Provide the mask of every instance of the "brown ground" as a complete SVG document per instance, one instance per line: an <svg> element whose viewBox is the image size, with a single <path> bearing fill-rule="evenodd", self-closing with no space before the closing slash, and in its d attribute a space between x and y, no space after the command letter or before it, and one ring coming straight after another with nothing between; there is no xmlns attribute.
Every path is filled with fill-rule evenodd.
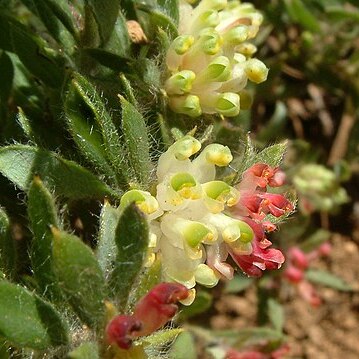
<svg viewBox="0 0 359 359"><path fill-rule="evenodd" d="M359 257L358 234L354 233L353 238L344 237L338 234L333 235L332 241L333 249L330 259L318 260L313 266L328 270L344 279L357 290L353 292L340 292L324 287L316 286L324 303L318 308L313 308L294 293L285 304L285 311L286 317L285 330L291 350L287 358L294 359L359 359ZM231 295L224 296L216 305L218 313L211 320L212 327L217 329L232 328L243 328L255 325L256 307L256 298L253 288L246 290L245 296Z"/></svg>

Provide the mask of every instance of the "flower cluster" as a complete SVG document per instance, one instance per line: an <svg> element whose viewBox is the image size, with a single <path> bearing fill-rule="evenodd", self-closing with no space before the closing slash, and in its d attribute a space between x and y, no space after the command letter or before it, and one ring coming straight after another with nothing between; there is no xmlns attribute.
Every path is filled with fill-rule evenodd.
<svg viewBox="0 0 359 359"><path fill-rule="evenodd" d="M106 330L106 339L109 344L115 344L122 349L129 349L132 345L134 339L141 336L147 336L160 328L173 318L178 309L177 302L186 299L189 294L187 288L180 284L174 283L160 283L149 291L137 304L132 315L117 315L108 324Z"/></svg>
<svg viewBox="0 0 359 359"><path fill-rule="evenodd" d="M131 190L124 194L121 201L121 207L134 201L148 216L151 231L150 256L156 254L161 257L164 281L172 281L183 284L188 288L193 288L197 283L210 287L215 286L221 277L232 279L234 269L226 260L229 254L242 270L249 275L260 276L263 269L278 269L285 260L280 250L268 248L272 243L265 238L265 230L275 230L275 225L263 220L265 213L271 213L276 217L292 209L291 205L283 196L271 195L265 192L266 185L279 186L284 181L282 172L265 165L259 164L247 170L242 181L237 189L220 180L216 180L216 166L225 167L232 161L232 155L228 147L218 144L207 145L193 160L189 159L201 150L201 143L191 136L185 136L170 147L159 159L157 170L158 183L155 197L148 192L137 190ZM256 205L252 204L254 197L257 201Z"/></svg>
<svg viewBox="0 0 359 359"><path fill-rule="evenodd" d="M308 282L305 278L305 271L309 268L310 262L319 257L327 256L330 254L331 248L330 244L326 242L317 247L319 248L308 253L304 253L300 248L296 247L290 248L287 255L288 259L288 263L285 269L284 273L284 277L291 283L297 286L298 291L302 298L315 307L319 306L321 304L321 300L312 284Z"/></svg>
<svg viewBox="0 0 359 359"><path fill-rule="evenodd" d="M169 105L175 112L187 114L192 117L196 117L203 113L218 113L228 117L237 116L241 108L247 108L251 100L249 94L244 90L248 80L259 84L267 79L268 70L264 63L252 56L256 51L256 47L247 41L255 37L262 22L262 15L249 3L241 3L237 0L230 1L224 0L202 0L195 8L182 0L180 7L180 16L179 35L172 43L167 53L166 62L171 74L165 84L165 89L169 97Z"/></svg>
<svg viewBox="0 0 359 359"><path fill-rule="evenodd" d="M299 169L293 178L293 182L298 192L300 210L305 214L310 214L316 211L330 212L348 201L348 196L345 189L341 186L334 172L321 165L315 164L306 164Z"/></svg>

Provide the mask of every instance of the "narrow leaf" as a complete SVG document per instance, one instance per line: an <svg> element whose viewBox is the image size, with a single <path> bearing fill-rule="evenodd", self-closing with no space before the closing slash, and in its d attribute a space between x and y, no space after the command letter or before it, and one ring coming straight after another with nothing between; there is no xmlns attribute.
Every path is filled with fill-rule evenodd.
<svg viewBox="0 0 359 359"><path fill-rule="evenodd" d="M102 324L104 317L104 277L96 258L91 249L76 236L62 232L53 227L52 229L53 237L53 253L54 269L59 283L69 302L82 321L91 327L98 327Z"/></svg>
<svg viewBox="0 0 359 359"><path fill-rule="evenodd" d="M120 218L116 231L116 242L118 253L117 255L116 266L111 279L114 290L114 294L119 296L118 301L120 306L124 307L126 303L132 286L136 278L140 272L147 253L149 230L147 220L144 214L137 208L135 204L131 204L125 208Z"/></svg>
<svg viewBox="0 0 359 359"><path fill-rule="evenodd" d="M100 0L85 0L86 5L91 9L97 24L99 33L102 41L102 44L106 43L112 32L119 12L119 0L106 1Z"/></svg>
<svg viewBox="0 0 359 359"><path fill-rule="evenodd" d="M0 13L0 47L8 51L16 53L20 59L30 72L41 80L50 87L60 87L65 77L64 69L59 63L59 56L47 48L44 42L41 38L31 34L29 30L23 25L15 20Z"/></svg>
<svg viewBox="0 0 359 359"><path fill-rule="evenodd" d="M330 238L331 234L330 232L324 229L319 229L312 234L306 240L300 244L301 249L307 252L309 252L315 249Z"/></svg>
<svg viewBox="0 0 359 359"><path fill-rule="evenodd" d="M319 23L317 19L313 14L311 10L304 4L302 0L285 0L285 3L288 13L292 19L294 21L298 23L308 30L312 32L320 32L320 27Z"/></svg>
<svg viewBox="0 0 359 359"><path fill-rule="evenodd" d="M0 88L0 102L7 103L8 98L10 94L13 82L14 74L14 68L11 60L9 56L6 52L2 51L0 53L0 71L1 75Z"/></svg>
<svg viewBox="0 0 359 359"><path fill-rule="evenodd" d="M57 14L61 15L64 20L65 12L60 8L60 3L54 4L52 0L21 0L35 13L36 16L37 14L49 32L54 38L56 40L67 48L71 48L75 45L73 36L64 25L62 21L58 18ZM57 13L53 12L54 7ZM71 25L68 22L67 25ZM74 30L74 27L71 29Z"/></svg>
<svg viewBox="0 0 359 359"><path fill-rule="evenodd" d="M49 347L67 344L68 340L68 336L67 329L62 320L58 312L48 303L44 301L37 296L20 286L4 281L0 281L0 330L1 336L16 346L37 349L46 349Z"/></svg>
<svg viewBox="0 0 359 359"><path fill-rule="evenodd" d="M325 271L321 270L316 270L312 269L307 271L306 271L305 275L308 280L314 283L319 284L330 287L331 288L343 291L349 291L353 290L353 288L341 278L335 275Z"/></svg>
<svg viewBox="0 0 359 359"><path fill-rule="evenodd" d="M112 120L101 98L93 86L84 77L79 74L75 74L72 82L75 87L82 98L93 113L97 124L101 131L104 142L105 151L108 159L116 173L119 182L124 184L128 182L129 175L128 172L128 167L126 159L126 154L120 140L117 129Z"/></svg>
<svg viewBox="0 0 359 359"><path fill-rule="evenodd" d="M59 227L59 223L56 212L54 200L51 194L46 188L39 177L35 177L30 187L28 194L28 214L33 234L33 238L31 248L31 257L32 269L42 294L49 298L55 299L60 297L60 292L58 287L53 269L52 248L52 234L50 228L52 226Z"/></svg>
<svg viewBox="0 0 359 359"><path fill-rule="evenodd" d="M92 163L99 172L106 176L111 182L115 181L115 174L107 160L103 144L103 139L96 126L88 117L88 113L82 110L84 103L77 91L72 82L71 81L65 100L64 107L67 124L73 139L82 153L88 161Z"/></svg>
<svg viewBox="0 0 359 359"><path fill-rule="evenodd" d="M27 190L35 174L39 175L48 188L54 188L56 193L72 199L89 198L101 198L105 196L118 196L93 174L73 161L65 160L55 153L43 150L36 147L23 145L13 145L0 148L0 172L22 190Z"/></svg>
<svg viewBox="0 0 359 359"><path fill-rule="evenodd" d="M12 237L11 233L10 222L8 217L5 211L0 207L0 267L1 271L3 271L5 275L10 277L10 278L15 276L16 268L17 256L15 242Z"/></svg>
<svg viewBox="0 0 359 359"><path fill-rule="evenodd" d="M233 279L229 281L226 285L225 290L226 293L238 293L246 289L251 286L254 282L254 278L247 277L240 273L239 273L235 275Z"/></svg>
<svg viewBox="0 0 359 359"><path fill-rule="evenodd" d="M284 310L282 306L278 301L271 297L268 301L268 315L269 319L273 326L275 330L279 331L277 332L282 332L284 323Z"/></svg>
<svg viewBox="0 0 359 359"><path fill-rule="evenodd" d="M131 165L135 171L136 179L147 189L150 177L150 167L151 163L149 151L149 143L147 129L144 118L142 116L133 105L121 96L120 97L122 112L122 125L125 138L129 153L130 161Z"/></svg>
<svg viewBox="0 0 359 359"><path fill-rule="evenodd" d="M120 213L118 209L111 206L109 202L106 199L100 215L100 222L98 242L96 255L100 266L106 278L109 276L113 269L116 258L117 246L116 248L115 234L116 228L120 217Z"/></svg>
<svg viewBox="0 0 359 359"><path fill-rule="evenodd" d="M174 22L177 26L178 25L179 19L179 1L177 0L158 0L157 2L163 12L167 14Z"/></svg>

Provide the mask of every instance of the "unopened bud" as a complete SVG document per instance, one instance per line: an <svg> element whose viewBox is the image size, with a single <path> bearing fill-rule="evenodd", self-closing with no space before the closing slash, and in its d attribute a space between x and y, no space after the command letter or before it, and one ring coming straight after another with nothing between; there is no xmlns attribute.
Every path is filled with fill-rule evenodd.
<svg viewBox="0 0 359 359"><path fill-rule="evenodd" d="M170 105L172 109L176 112L185 114L191 117L197 117L201 115L202 113L202 109L201 109L199 97L194 95L190 95L186 96L170 97Z"/></svg>
<svg viewBox="0 0 359 359"><path fill-rule="evenodd" d="M238 45L247 40L248 36L248 27L244 25L240 25L240 26L235 27L226 32L224 36L224 41L229 43L232 45Z"/></svg>
<svg viewBox="0 0 359 359"><path fill-rule="evenodd" d="M131 190L124 193L124 194L121 198L120 204L121 208L123 208L127 206L131 203L135 203L139 208L142 211L147 214L150 214L156 212L159 207L159 205L156 199L148 192L143 191L139 190Z"/></svg>
<svg viewBox="0 0 359 359"><path fill-rule="evenodd" d="M229 117L233 117L239 114L240 108L240 98L238 94L227 92L228 93L221 94L218 99L215 105L215 110L219 113L225 116Z"/></svg>
<svg viewBox="0 0 359 359"><path fill-rule="evenodd" d="M183 70L173 75L166 81L165 86L166 92L171 95L181 95L185 93L187 93L191 91L193 82L196 76L194 72L189 70Z"/></svg>
<svg viewBox="0 0 359 359"><path fill-rule="evenodd" d="M260 83L266 80L267 78L268 73L268 69L263 62L257 59L249 59L246 64L245 69L245 71L248 77L251 81L256 83Z"/></svg>
<svg viewBox="0 0 359 359"><path fill-rule="evenodd" d="M175 38L175 39L171 45L171 47L178 55L182 55L184 54L190 49L194 42L194 37L191 35L182 35Z"/></svg>

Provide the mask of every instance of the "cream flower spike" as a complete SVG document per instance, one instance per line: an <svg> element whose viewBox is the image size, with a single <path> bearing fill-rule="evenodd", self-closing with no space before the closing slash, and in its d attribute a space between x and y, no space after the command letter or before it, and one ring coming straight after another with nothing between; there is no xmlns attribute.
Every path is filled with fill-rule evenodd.
<svg viewBox="0 0 359 359"><path fill-rule="evenodd" d="M233 117L239 114L241 107L241 93L249 80L257 84L267 80L268 68L260 60L251 58L256 51L256 47L248 41L255 37L264 17L250 4L237 1L215 0L201 0L195 8L182 0L180 4L180 11L179 36L171 43L166 56L166 61L170 74L164 86L168 96L168 103L173 111L193 117L198 117L203 113L212 114L216 113L228 117ZM238 56L243 56L239 67ZM245 104L251 103L246 99Z"/></svg>

